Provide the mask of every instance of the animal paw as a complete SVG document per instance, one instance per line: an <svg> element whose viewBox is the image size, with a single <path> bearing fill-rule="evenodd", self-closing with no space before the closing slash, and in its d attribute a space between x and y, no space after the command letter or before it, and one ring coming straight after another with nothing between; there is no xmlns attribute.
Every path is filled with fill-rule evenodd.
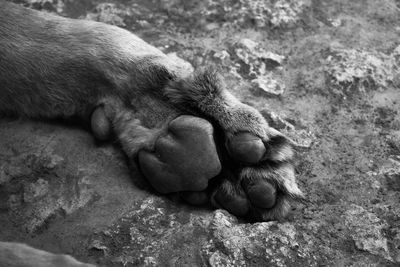
<svg viewBox="0 0 400 267"><path fill-rule="evenodd" d="M212 200L215 206L224 208L237 216L243 216L253 220L260 221L280 219L284 218L290 211L290 200L302 200L304 197L297 185L295 179L294 167L291 162L293 157L293 152L290 146L289 141L278 132L270 128L265 129L266 135L263 137L247 132L242 132L230 135L227 140L226 145L226 155L223 165L222 177L221 181L212 194Z"/></svg>
<svg viewBox="0 0 400 267"><path fill-rule="evenodd" d="M258 221L281 219L287 215L290 209L290 201L295 200L304 200L303 194L297 185L292 161L294 154L289 141L275 129L269 127L267 122L257 110L241 102L230 93L221 75L216 70L198 70L190 77L171 82L165 89L165 94L176 107L183 107L209 119L213 124L216 130L216 142L222 166L222 171L216 178L211 180L209 188L204 192L184 193L183 198L189 202L195 204L204 198L204 194L210 193L210 198L215 207L223 208L235 215Z"/></svg>

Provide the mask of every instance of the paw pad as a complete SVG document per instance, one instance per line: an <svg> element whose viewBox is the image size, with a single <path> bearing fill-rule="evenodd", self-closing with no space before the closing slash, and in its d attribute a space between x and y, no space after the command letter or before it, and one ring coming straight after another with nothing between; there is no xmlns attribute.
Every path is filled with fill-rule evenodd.
<svg viewBox="0 0 400 267"><path fill-rule="evenodd" d="M271 184L265 181L260 181L257 183L252 182L248 183L247 184L243 181L242 184L245 184L244 188L248 196L250 201L255 207L263 209L269 209L273 207L275 205L276 201L276 197L277 192L275 187Z"/></svg>
<svg viewBox="0 0 400 267"><path fill-rule="evenodd" d="M138 157L140 168L147 179L156 190L161 193L168 193L186 191L201 191L207 188L209 180L217 175L221 170L221 166L214 142L213 132L213 128L210 123L203 119L191 116L183 115L170 122L166 134L159 137L155 144L153 151L140 150Z"/></svg>
<svg viewBox="0 0 400 267"><path fill-rule="evenodd" d="M228 140L227 149L231 157L235 160L244 163L253 164L257 163L261 160L265 153L266 149L261 139L247 132L243 132L235 135Z"/></svg>

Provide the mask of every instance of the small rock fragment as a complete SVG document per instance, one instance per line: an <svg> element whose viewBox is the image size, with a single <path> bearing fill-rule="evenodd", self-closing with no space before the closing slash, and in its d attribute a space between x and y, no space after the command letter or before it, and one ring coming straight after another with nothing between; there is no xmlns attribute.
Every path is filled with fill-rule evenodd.
<svg viewBox="0 0 400 267"><path fill-rule="evenodd" d="M380 256L390 261L394 261L390 255L388 247L387 239L381 233L383 229L387 226L385 222L383 222L374 214L367 211L361 207L353 204L350 208L345 214L345 223L349 229L351 237L354 241L356 246L359 250L366 251L374 255Z"/></svg>
<svg viewBox="0 0 400 267"><path fill-rule="evenodd" d="M252 77L252 84L264 92L277 96L282 94L285 89L285 85L278 77L281 70L281 66L285 58L285 57L269 51L267 51L261 47L258 43L250 39L244 38L237 45L235 52L237 57L241 60L240 64L248 65L244 69L248 70L247 76Z"/></svg>
<svg viewBox="0 0 400 267"><path fill-rule="evenodd" d="M282 95L285 89L285 85L284 84L279 82L275 79L270 76L272 75L264 75L262 76L258 76L256 79L252 80L252 84L256 86L256 87L269 94L276 96Z"/></svg>
<svg viewBox="0 0 400 267"><path fill-rule="evenodd" d="M260 112L266 119L270 126L282 132L291 142L293 146L299 149L306 149L310 148L317 138L313 132L305 129L298 129L292 124L275 113L269 110L265 109Z"/></svg>
<svg viewBox="0 0 400 267"><path fill-rule="evenodd" d="M274 112L267 109L263 109L262 111L261 109L261 113L267 121L270 126L278 130L287 129L294 131L295 130L295 126L290 123Z"/></svg>

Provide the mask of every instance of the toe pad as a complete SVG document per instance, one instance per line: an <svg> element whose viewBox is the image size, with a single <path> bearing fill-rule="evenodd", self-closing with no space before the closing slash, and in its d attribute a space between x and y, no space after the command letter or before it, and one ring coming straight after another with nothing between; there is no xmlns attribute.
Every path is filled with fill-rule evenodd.
<svg viewBox="0 0 400 267"><path fill-rule="evenodd" d="M228 145L228 151L232 158L240 162L252 164L257 163L261 160L266 151L266 149L261 139L254 135L249 133L243 132L245 133L239 133L235 135L229 140Z"/></svg>
<svg viewBox="0 0 400 267"><path fill-rule="evenodd" d="M265 181L261 181L257 183L249 183L246 187L245 185L245 190L249 198L251 203L255 206L259 208L265 209L269 209L273 207L275 205L276 201L276 196L277 192L275 187L271 184Z"/></svg>

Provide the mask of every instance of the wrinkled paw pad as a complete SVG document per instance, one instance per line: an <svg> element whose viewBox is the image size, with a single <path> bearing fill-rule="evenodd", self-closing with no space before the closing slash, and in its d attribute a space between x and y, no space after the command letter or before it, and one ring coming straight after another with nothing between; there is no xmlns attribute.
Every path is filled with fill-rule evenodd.
<svg viewBox="0 0 400 267"><path fill-rule="evenodd" d="M213 126L207 121L197 117L183 115L171 121L166 134L158 138L154 147L154 151L140 150L138 156L139 165L144 175L155 189L161 193L168 193L184 191L201 191L207 188L209 180L219 174L221 170L221 166L214 141L213 134Z"/></svg>

